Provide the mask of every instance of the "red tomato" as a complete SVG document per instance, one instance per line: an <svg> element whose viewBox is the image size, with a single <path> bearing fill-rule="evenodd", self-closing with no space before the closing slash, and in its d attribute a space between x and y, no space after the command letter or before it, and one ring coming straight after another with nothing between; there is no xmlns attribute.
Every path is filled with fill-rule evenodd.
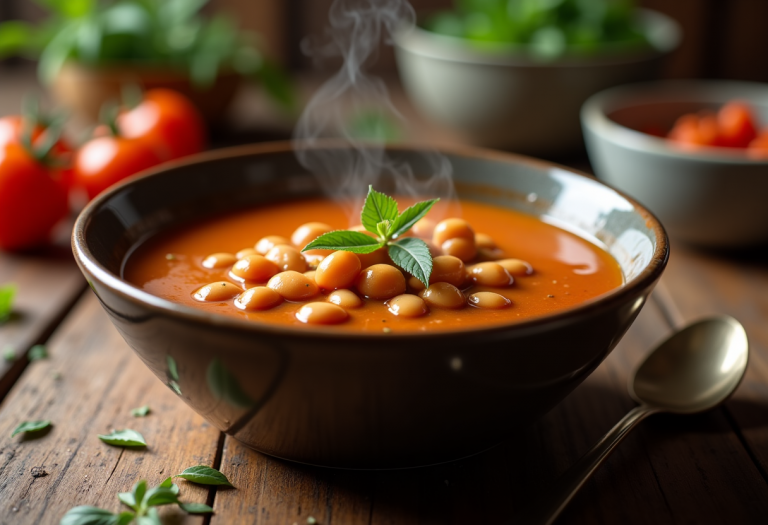
<svg viewBox="0 0 768 525"><path fill-rule="evenodd" d="M691 114L686 114L679 118L676 122L672 130L668 133L668 138L682 146L686 147L713 146L717 144L718 136L717 122L714 116L706 114L701 115Z"/></svg>
<svg viewBox="0 0 768 525"><path fill-rule="evenodd" d="M133 174L161 163L163 160L151 145L144 141L112 136L97 137L89 141L80 148L75 155L73 166L75 183L85 189L90 200L110 186Z"/></svg>
<svg viewBox="0 0 768 525"><path fill-rule="evenodd" d="M19 115L13 115L0 118L0 148L10 143L20 144L22 134L24 130L24 117ZM58 155L66 153L70 153L72 149L66 141L60 138L56 143L52 149L53 153ZM33 143L37 142L47 128L37 123L33 129L31 138Z"/></svg>
<svg viewBox="0 0 768 525"><path fill-rule="evenodd" d="M16 143L10 143L0 148L0 248L7 250L18 250L46 243L54 226L69 213L67 189L56 170L51 170L30 155L24 147Z"/></svg>
<svg viewBox="0 0 768 525"><path fill-rule="evenodd" d="M723 106L718 113L717 116L719 131L719 145L727 147L746 148L757 136L757 132L754 119L750 108L746 103L738 101L732 101Z"/></svg>
<svg viewBox="0 0 768 525"><path fill-rule="evenodd" d="M184 95L172 90L158 88L145 92L143 101L134 108L121 114L117 120L118 129L123 137L149 141L155 147L163 148L163 154L166 159L173 159L200 152L205 148L206 134L204 122L196 108Z"/></svg>

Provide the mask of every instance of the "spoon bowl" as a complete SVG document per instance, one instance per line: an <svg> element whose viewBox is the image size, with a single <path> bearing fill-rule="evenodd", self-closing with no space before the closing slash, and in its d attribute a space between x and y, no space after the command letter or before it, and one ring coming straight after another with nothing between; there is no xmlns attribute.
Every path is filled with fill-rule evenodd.
<svg viewBox="0 0 768 525"><path fill-rule="evenodd" d="M639 403L671 413L688 414L704 411L717 406L730 396L743 377L748 362L748 340L743 326L733 318L724 316L698 321L675 333L650 354L636 370L629 382L629 393Z"/></svg>

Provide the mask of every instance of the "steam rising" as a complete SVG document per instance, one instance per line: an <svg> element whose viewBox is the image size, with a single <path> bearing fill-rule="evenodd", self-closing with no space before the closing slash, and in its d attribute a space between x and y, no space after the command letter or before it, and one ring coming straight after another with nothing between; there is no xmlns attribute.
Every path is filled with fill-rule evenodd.
<svg viewBox="0 0 768 525"><path fill-rule="evenodd" d="M358 204L366 192L369 184L382 191L381 179L394 174L394 188L388 183L387 189L401 195L421 195L450 197L454 195L450 164L446 158L436 153L424 152L429 170L415 174L410 166L394 159L385 151L384 144L361 139L350 132L350 118L373 111L384 118L400 122L405 121L390 101L387 88L381 79L366 73L365 67L375 61L382 41L391 44L391 36L397 31L406 31L415 24L415 13L406 0L335 0L329 12L330 26L326 31L327 42L304 51L321 58L341 56L343 60L342 68L316 92L301 116L294 132L294 149L299 162L317 176L327 196L355 204L349 215L359 212ZM348 147L328 149L312 148L321 142L330 138L337 139L340 144Z"/></svg>

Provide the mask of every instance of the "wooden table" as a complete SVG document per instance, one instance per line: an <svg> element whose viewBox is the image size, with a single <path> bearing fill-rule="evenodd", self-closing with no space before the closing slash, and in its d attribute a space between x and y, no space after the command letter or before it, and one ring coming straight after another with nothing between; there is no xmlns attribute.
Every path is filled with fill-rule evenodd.
<svg viewBox="0 0 768 525"><path fill-rule="evenodd" d="M675 326L711 314L731 314L745 324L752 344L748 375L726 406L700 416L654 416L626 439L567 509L558 523L618 524L673 523L768 523L768 281L768 249L739 254L702 253L675 242L670 263L659 287L621 343L601 366L556 409L513 440L478 456L437 467L391 472L363 472L328 470L291 464L251 451L206 423L149 372L118 335L67 253L32 256L0 255L0 283L15 281L19 289L14 318L0 328L0 347L13 346L21 356L14 363L0 362L0 384L4 398L0 410L0 524L55 524L70 507L87 504L115 511L121 508L116 496L142 478L153 484L194 464L212 465L225 473L237 488L214 490L180 481L183 499L209 503L216 511L212 517L193 517L169 508L163 509L164 523L203 523L304 524L311 515L321 524L508 523L518 508L541 492L634 405L626 391L627 375L634 365ZM141 431L150 446L144 451L107 446L95 436L123 426ZM9 435L21 420L53 420L51 431L34 438ZM29 363L23 355L32 344L46 342L51 357ZM149 404L153 412L145 418L132 418L130 408Z"/></svg>

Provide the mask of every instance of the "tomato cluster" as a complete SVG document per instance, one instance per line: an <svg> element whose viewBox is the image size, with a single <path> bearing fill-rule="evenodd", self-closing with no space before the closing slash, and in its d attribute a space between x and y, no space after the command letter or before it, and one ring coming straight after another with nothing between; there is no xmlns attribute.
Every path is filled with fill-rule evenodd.
<svg viewBox="0 0 768 525"><path fill-rule="evenodd" d="M716 113L704 112L687 114L680 117L667 135L668 139L683 147L711 146L747 149L750 156L757 157L768 157L768 128L760 132L752 110L747 103L739 101L731 101L726 104Z"/></svg>
<svg viewBox="0 0 768 525"><path fill-rule="evenodd" d="M60 137L60 123L51 126L37 122L36 117L9 116L0 119L0 250L20 250L46 243L54 227L69 214L69 195L74 188L85 192L90 199L124 178L163 162L202 151L206 140L205 126L196 108L182 95L169 89L155 89L145 92L143 100L136 106L118 113L113 121L96 129L92 138L76 150Z"/></svg>

